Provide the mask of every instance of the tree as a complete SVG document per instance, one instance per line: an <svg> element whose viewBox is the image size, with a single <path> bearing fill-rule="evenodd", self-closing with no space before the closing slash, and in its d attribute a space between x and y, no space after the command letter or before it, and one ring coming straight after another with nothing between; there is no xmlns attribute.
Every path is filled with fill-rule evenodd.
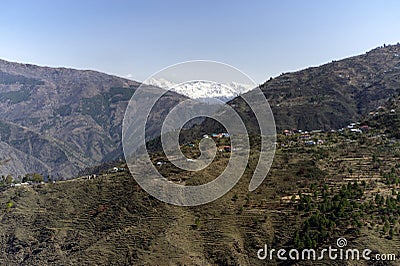
<svg viewBox="0 0 400 266"><path fill-rule="evenodd" d="M392 238L393 238L394 232L393 227L390 227L389 233L389 237Z"/></svg>
<svg viewBox="0 0 400 266"><path fill-rule="evenodd" d="M383 228L383 232L386 234L388 231L390 227L389 223L387 222L389 221L385 221Z"/></svg>
<svg viewBox="0 0 400 266"><path fill-rule="evenodd" d="M39 182L37 183L42 182L44 181L44 180L43 176L40 174L34 173L36 174L33 174L32 181L34 182Z"/></svg>
<svg viewBox="0 0 400 266"><path fill-rule="evenodd" d="M23 177L22 182L27 182L29 181L38 183L44 181L44 179L42 175L37 173L32 173L34 174L27 174Z"/></svg>
<svg viewBox="0 0 400 266"><path fill-rule="evenodd" d="M5 183L9 185L10 184L14 181L14 179L11 175L7 175L7 177L5 179Z"/></svg>

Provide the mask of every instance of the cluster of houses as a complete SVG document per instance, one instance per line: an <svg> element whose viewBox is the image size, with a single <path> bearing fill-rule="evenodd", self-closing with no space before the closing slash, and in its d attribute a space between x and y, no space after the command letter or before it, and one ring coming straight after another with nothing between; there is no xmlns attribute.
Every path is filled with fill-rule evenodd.
<svg viewBox="0 0 400 266"><path fill-rule="evenodd" d="M319 130L305 131L298 129L287 129L282 132L284 135L289 136L296 134L300 134L300 140L306 140L311 138L311 134L324 133L325 131L318 129ZM367 125L363 125L362 126L360 122L353 122L355 123L351 123L345 127L339 129L338 132L342 132L346 130L349 130L350 132L357 133L362 133L369 130L369 126ZM328 132L333 133L337 131L333 129Z"/></svg>
<svg viewBox="0 0 400 266"><path fill-rule="evenodd" d="M367 125L360 125L360 122L356 122L354 123L350 123L346 128L342 128L337 131L342 132L346 130L346 129L353 133L362 133L369 130L369 126Z"/></svg>
<svg viewBox="0 0 400 266"><path fill-rule="evenodd" d="M291 136L297 134L299 134L298 140L308 146L316 145L320 145L324 144L324 141L325 140L312 138L313 133L314 134L320 133L324 132L321 130L303 131L304 130L295 129L287 129L282 132L285 136ZM283 144L281 144L281 146L286 146Z"/></svg>
<svg viewBox="0 0 400 266"><path fill-rule="evenodd" d="M225 132L221 132L223 133L213 133L211 134L211 138L217 139L226 138L230 138L230 134ZM231 146L226 146L228 145L221 147L217 150L220 152L231 152L232 148ZM203 135L203 138L210 138L210 136L208 135Z"/></svg>
<svg viewBox="0 0 400 266"><path fill-rule="evenodd" d="M368 125L363 125L359 122L354 122L338 130L331 130L328 132L322 131L324 130L319 130L305 131L297 129L287 129L282 131L282 134L286 136L297 136L297 143L301 143L307 146L322 145L326 142L322 139L319 139L324 136L317 133L330 133L341 132L360 133L364 133L370 129ZM282 143L280 144L282 147L286 144Z"/></svg>
<svg viewBox="0 0 400 266"><path fill-rule="evenodd" d="M14 179L12 183L9 185L12 187L20 187L36 185L42 185L48 183L56 183L56 180L52 180L49 178L39 182L37 181L28 180L23 182L20 182ZM127 171L127 169L122 167L114 167L107 170L107 173L114 173L123 172ZM96 175L98 174L91 174L89 175L81 176L80 179L88 180L95 179L100 176Z"/></svg>
<svg viewBox="0 0 400 266"><path fill-rule="evenodd" d="M222 138L229 138L230 136L230 134L228 133L212 133L211 136L211 138L217 138L215 139ZM202 136L204 137L202 138L210 138L210 136L206 134Z"/></svg>
<svg viewBox="0 0 400 266"><path fill-rule="evenodd" d="M108 168L107 173L114 173L123 172L127 170L126 168L120 167L114 167L109 169ZM99 176L95 174L91 174L91 175L84 176L81 178L89 180L94 179L95 179Z"/></svg>
<svg viewBox="0 0 400 266"><path fill-rule="evenodd" d="M109 168L108 172L111 173L123 172L126 171L126 168L120 167L114 167L110 169Z"/></svg>
<svg viewBox="0 0 400 266"><path fill-rule="evenodd" d="M304 141L304 144L308 146L319 145L320 145L324 144L324 140L320 139L315 140L311 138L311 135L307 133L305 133L300 135L300 140Z"/></svg>
<svg viewBox="0 0 400 266"><path fill-rule="evenodd" d="M45 182L43 181L39 182L27 181L28 182L15 183L11 183L11 187L18 187L27 186L34 185L45 184Z"/></svg>
<svg viewBox="0 0 400 266"><path fill-rule="evenodd" d="M322 133L323 131L324 130L319 130L305 131L298 129L287 129L283 131L283 134L287 136L297 134L305 135L306 136L310 134L317 133Z"/></svg>
<svg viewBox="0 0 400 266"><path fill-rule="evenodd" d="M92 179L96 179L97 177L97 175L95 174L91 174L93 175L88 175L83 177L83 179L91 180Z"/></svg>
<svg viewBox="0 0 400 266"><path fill-rule="evenodd" d="M379 106L376 110L369 113L370 116L376 116L380 114L380 112L381 112L384 111L382 112L388 111L392 114L396 113L396 110L395 109L391 109L389 110L382 106Z"/></svg>

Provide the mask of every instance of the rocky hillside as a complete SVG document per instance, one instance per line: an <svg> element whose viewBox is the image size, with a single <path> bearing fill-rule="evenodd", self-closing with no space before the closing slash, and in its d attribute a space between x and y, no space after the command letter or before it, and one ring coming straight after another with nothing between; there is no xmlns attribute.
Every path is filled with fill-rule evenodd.
<svg viewBox="0 0 400 266"><path fill-rule="evenodd" d="M322 129L338 129L353 121L359 121L361 117L380 106L391 97L400 93L400 44L376 48L364 54L329 63L318 67L313 67L291 73L285 73L264 83L260 87L270 104L274 114L278 130L289 128L296 128L305 130ZM247 120L253 121L249 125L255 125L254 119L239 97L231 101Z"/></svg>
<svg viewBox="0 0 400 266"><path fill-rule="evenodd" d="M57 178L73 177L80 170L103 161L108 161L121 156L121 125L126 106L134 91L140 84L136 82L94 71L78 70L63 68L53 68L7 62L0 59L0 160L8 161L0 167L0 174L16 176L31 172L37 172ZM183 97L173 93L169 93L160 105L164 111L173 106L175 102ZM149 127L155 127L150 118Z"/></svg>

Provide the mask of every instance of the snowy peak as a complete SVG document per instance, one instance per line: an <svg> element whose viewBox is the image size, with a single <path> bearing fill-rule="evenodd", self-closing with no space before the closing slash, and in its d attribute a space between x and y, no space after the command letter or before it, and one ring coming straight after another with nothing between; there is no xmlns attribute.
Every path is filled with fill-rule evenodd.
<svg viewBox="0 0 400 266"><path fill-rule="evenodd" d="M157 86L165 89L169 89L183 95L193 99L208 101L218 100L226 102L254 88L254 85L241 84L233 82L226 84L208 81L192 81L179 84L176 84L170 81L163 79L150 79L146 81L147 84Z"/></svg>

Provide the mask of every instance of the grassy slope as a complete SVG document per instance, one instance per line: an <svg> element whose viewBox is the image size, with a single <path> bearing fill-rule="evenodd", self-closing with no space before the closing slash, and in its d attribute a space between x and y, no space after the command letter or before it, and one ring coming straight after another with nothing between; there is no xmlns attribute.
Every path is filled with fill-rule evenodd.
<svg viewBox="0 0 400 266"><path fill-rule="evenodd" d="M278 140L286 146L278 149L272 170L260 188L251 194L247 190L251 168L231 191L216 201L203 206L187 208L176 207L157 201L139 188L131 176L123 173L103 175L94 180L77 179L58 183L8 189L0 194L1 217L0 238L0 264L5 265L199 265L258 265L264 263L257 259L255 252L265 244L276 247L294 247L293 239L296 231L304 232L303 223L315 212L322 201L321 196L311 196L311 210L301 210L299 200L290 202L292 195L321 193L323 185L327 184L332 195L337 194L341 186L351 180L366 180L365 194L356 202L367 202L378 194L386 196L399 189L398 184L386 184L382 176L398 166L400 154L398 141L395 145L384 137L375 137L380 132L372 132L362 135L344 133L314 135L326 139L326 144L318 147L306 147L297 141L296 136L280 136ZM346 237L353 247L368 248L381 252L398 252L400 245L398 220L389 224L395 230L392 240L383 228L384 224L380 218L385 210L365 210L366 215L357 218L362 222L360 227L338 220L333 232L316 246L332 245L337 237ZM212 169L188 176L187 184L202 183L208 180L217 167L223 167L228 159L224 153L218 159ZM186 153L196 155L195 148L184 147ZM171 170L166 171L166 176L172 179L177 173ZM257 159L254 152L249 165L254 165ZM353 211L348 210L350 217L354 216Z"/></svg>

